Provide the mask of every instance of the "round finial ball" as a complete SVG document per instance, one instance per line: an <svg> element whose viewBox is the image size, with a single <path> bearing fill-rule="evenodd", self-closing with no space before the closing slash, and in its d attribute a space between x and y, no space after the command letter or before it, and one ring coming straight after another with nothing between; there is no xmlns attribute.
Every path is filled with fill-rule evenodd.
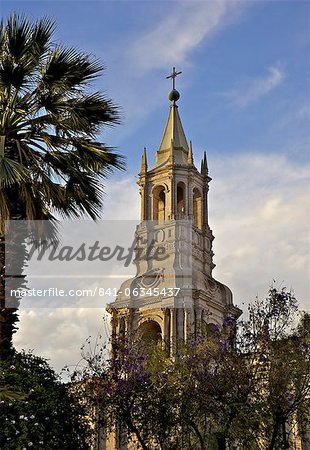
<svg viewBox="0 0 310 450"><path fill-rule="evenodd" d="M177 101L180 97L180 93L175 89L173 89L173 90L169 92L168 97L170 101Z"/></svg>

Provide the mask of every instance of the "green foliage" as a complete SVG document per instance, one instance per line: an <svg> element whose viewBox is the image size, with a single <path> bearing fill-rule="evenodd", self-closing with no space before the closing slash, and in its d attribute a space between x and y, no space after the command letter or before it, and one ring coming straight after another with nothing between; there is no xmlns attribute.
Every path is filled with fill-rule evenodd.
<svg viewBox="0 0 310 450"><path fill-rule="evenodd" d="M86 413L82 407L70 393L65 385L61 384L57 376L44 359L23 352L19 353L0 363L1 373L0 381L1 385L1 395L0 406L1 424L0 445L2 450L18 450L34 448L40 450L54 450L88 449L87 439L89 430L85 424Z"/></svg>
<svg viewBox="0 0 310 450"><path fill-rule="evenodd" d="M89 83L101 74L103 68L100 62L90 56L54 43L52 39L55 26L53 22L46 18L31 23L24 17L12 15L6 23L0 23L0 136L4 137L4 149L0 157L1 215L2 220L14 217L14 208L10 202L13 195L22 218L35 219L52 218L54 211L69 217L77 217L85 213L94 218L98 217L102 203L102 184L100 179L106 175L114 168L122 168L122 159L98 140L97 136L105 126L110 126L119 123L119 113L112 101L99 92L89 92Z"/></svg>
<svg viewBox="0 0 310 450"><path fill-rule="evenodd" d="M9 299L5 298L5 242L5 220L50 220L49 237L55 239L58 235L55 217L76 218L87 216L94 219L100 217L103 201L103 179L115 169L123 169L124 159L101 141L101 133L106 128L120 123L119 108L105 95L91 89L91 83L102 73L103 65L93 57L56 43L53 39L55 23L47 18L31 21L24 17L12 14L6 22L0 21L0 353L3 358L10 353L17 307L6 308ZM21 247L25 240L21 239L17 243Z"/></svg>
<svg viewBox="0 0 310 450"><path fill-rule="evenodd" d="M169 357L160 343L142 342L135 336L122 336L112 342L113 356L107 361L105 352L95 350L84 352L84 369L75 373L75 379L81 382L80 394L94 411L94 421L107 431L113 430L115 426L127 430L123 435L124 440L133 440L138 449L137 441L144 450L222 450L233 447L238 443L238 448L244 450L255 450L259 448L278 450L289 447L293 428L295 428L295 437L301 437L309 425L310 411L309 330L309 316L304 313L297 327L293 329L293 319L296 315L297 305L293 295L285 290L278 292L272 288L266 300L260 302L256 300L250 307L249 320L240 323L237 335L234 339L235 324L227 317L222 328L214 329L212 334L194 337L185 343L177 343L178 352L174 358Z"/></svg>

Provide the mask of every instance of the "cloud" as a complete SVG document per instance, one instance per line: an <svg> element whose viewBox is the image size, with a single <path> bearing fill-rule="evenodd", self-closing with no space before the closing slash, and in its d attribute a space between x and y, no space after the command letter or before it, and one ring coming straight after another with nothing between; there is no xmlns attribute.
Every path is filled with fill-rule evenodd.
<svg viewBox="0 0 310 450"><path fill-rule="evenodd" d="M285 99L282 106L283 110L282 116L277 122L277 126L281 128L285 128L289 125L302 125L304 122L307 126L307 136L309 136L308 130L310 123L310 105L308 101L304 102L304 100L298 104L293 103L292 99Z"/></svg>
<svg viewBox="0 0 310 450"><path fill-rule="evenodd" d="M216 1L197 1L178 1L164 2L163 12L154 14L151 7L149 14L152 19L136 29L135 33L117 43L117 49L108 42L99 48L96 53L106 59L108 54L109 69L107 73L108 87L110 93L124 109L124 118L126 126L106 131L105 137L111 137L118 144L126 145L126 139L139 129L153 111L162 105L163 96L170 85L164 76L168 74L167 70L173 65L182 70L186 69L192 64L196 64L193 58L195 50L206 41L231 24L236 23L243 12L253 6L252 2L230 0ZM189 83L184 76L182 83ZM119 69L126 66L126 70ZM111 78L109 74L113 74Z"/></svg>
<svg viewBox="0 0 310 450"><path fill-rule="evenodd" d="M209 158L210 175L214 178L210 185L209 202L209 220L215 236L214 246L216 267L213 274L216 278L230 287L234 295L235 303L242 308L257 295L264 297L272 280L276 279L278 287L293 288L303 308L309 310L309 220L310 208L308 195L309 185L309 169L305 165L290 161L285 156L271 153L265 154L254 152L231 156ZM95 338L98 333L107 333L107 319L102 321L106 301L102 298L102 308L69 308L20 310L20 328L14 339L17 348L33 348L36 353L50 359L53 366L58 370L66 364L76 364L80 358L80 346L90 334ZM138 190L133 177L126 177L122 179L111 181L107 188L109 195L106 205L106 219L137 219L139 212L139 199Z"/></svg>
<svg viewBox="0 0 310 450"><path fill-rule="evenodd" d="M303 309L309 308L308 300L310 291L309 278L309 227L310 207L308 194L309 186L309 168L297 162L293 163L283 156L274 154L263 155L253 154L238 155L234 158L215 158L211 175L214 181L210 188L210 220L215 236L214 247L216 268L214 273L217 278L227 284L232 290L237 304L246 303L257 295L264 297L273 279L277 282L278 287L285 286L289 289L293 288Z"/></svg>
<svg viewBox="0 0 310 450"><path fill-rule="evenodd" d="M246 80L242 85L235 88L230 91L224 93L223 95L229 100L232 105L240 107L241 109L245 108L250 104L258 100L267 94L272 91L282 83L285 77L284 71L281 68L274 65L269 67L265 76L261 76Z"/></svg>
<svg viewBox="0 0 310 450"><path fill-rule="evenodd" d="M152 30L138 40L129 51L129 55L132 63L139 67L139 71L149 71L153 69L168 68L172 63L177 64L184 63L192 50L198 46L205 39L212 36L225 25L235 19L242 10L246 6L246 2L240 2L224 0L225 1L193 2L176 2L171 9L172 13L166 17Z"/></svg>
<svg viewBox="0 0 310 450"><path fill-rule="evenodd" d="M48 359L56 371L60 372L63 367L67 365L74 368L81 358L81 347L90 334L95 340L98 335L102 335L104 340L109 333L109 318L103 309L72 308L46 309L21 309L19 315L20 318L19 329L14 338L14 343L17 349L33 350L34 354Z"/></svg>
<svg viewBox="0 0 310 450"><path fill-rule="evenodd" d="M136 184L137 179L133 176L127 177L106 184L106 200L104 203L104 207L103 218L106 220L139 220L140 216L140 203L139 190Z"/></svg>

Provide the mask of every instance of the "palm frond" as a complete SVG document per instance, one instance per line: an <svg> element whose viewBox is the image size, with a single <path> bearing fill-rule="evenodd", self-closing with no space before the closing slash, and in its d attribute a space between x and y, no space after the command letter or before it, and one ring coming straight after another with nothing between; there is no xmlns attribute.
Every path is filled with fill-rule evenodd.
<svg viewBox="0 0 310 450"><path fill-rule="evenodd" d="M0 188L3 205L0 212L8 218L13 211L15 216L24 216L28 219L54 218L54 212L70 217L79 217L85 214L93 218L98 218L102 205L102 196L103 192L102 179L114 170L124 168L124 159L97 138L104 127L119 124L121 120L120 109L108 98L99 92L89 93L88 84L102 72L104 66L91 56L63 46L56 45L52 40L55 24L50 19L44 18L32 23L23 16L18 16L13 14L6 23L0 23L0 134L5 137L4 155L0 160Z"/></svg>
<svg viewBox="0 0 310 450"><path fill-rule="evenodd" d="M4 156L0 156L0 187L8 187L12 185L17 184L22 180L25 180L28 176L29 172L26 167L19 163L15 161Z"/></svg>
<svg viewBox="0 0 310 450"><path fill-rule="evenodd" d="M43 55L50 49L52 48L51 38L55 30L55 22L47 17L44 17L35 23L32 28L32 34L30 42L30 50L33 56L34 60L38 60Z"/></svg>
<svg viewBox="0 0 310 450"><path fill-rule="evenodd" d="M13 14L8 20L6 28L6 42L8 53L12 58L16 64L25 54L28 50L29 43L31 36L31 25L25 17Z"/></svg>
<svg viewBox="0 0 310 450"><path fill-rule="evenodd" d="M66 48L59 46L52 51L46 65L42 71L42 86L45 88L55 92L65 92L74 88L75 87L79 90L86 83L98 76L103 71L103 65L97 60L92 59L87 55L82 53L78 53L74 48Z"/></svg>

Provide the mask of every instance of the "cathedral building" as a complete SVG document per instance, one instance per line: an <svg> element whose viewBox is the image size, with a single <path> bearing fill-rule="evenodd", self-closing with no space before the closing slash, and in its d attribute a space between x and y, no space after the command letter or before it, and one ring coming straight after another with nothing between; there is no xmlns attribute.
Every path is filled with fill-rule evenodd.
<svg viewBox="0 0 310 450"><path fill-rule="evenodd" d="M214 267L212 245L214 237L209 224L208 209L208 195L210 179L205 152L202 159L199 171L195 165L193 155L192 142L188 142L181 122L177 103L181 95L175 88L175 78L178 73L172 70L173 88L169 93L170 106L168 116L160 144L155 156L155 162L152 166L148 165L146 148L143 152L138 184L141 198L141 219L135 233L135 257L136 275L122 283L115 301L108 306L106 310L111 314L112 334L116 337L126 334L141 337L142 341L150 339L163 345L171 357L177 355L179 343L204 333L212 333L214 326L218 329L224 325L233 327L242 312L233 302L232 291L212 276ZM102 435L100 448L107 450L132 450L140 447L133 440L130 444L126 438L126 432L120 424L116 424L115 431L106 435ZM291 448L296 450L309 449L293 432Z"/></svg>
<svg viewBox="0 0 310 450"><path fill-rule="evenodd" d="M234 305L231 290L212 276L214 267L212 245L214 237L209 225L208 210L208 195L210 179L208 168L206 154L202 158L200 171L195 165L193 156L192 143L188 143L181 121L177 103L181 95L175 88L175 78L178 72L172 70L173 88L168 95L170 106L167 120L159 147L155 155L155 164L148 166L146 149L144 149L138 183L141 197L141 221L136 230L135 243L135 252L136 276L125 281L119 289L116 300L107 307L112 316L112 332L116 336L122 333L134 333L139 332L142 336L163 341L172 356L176 350L178 342L184 340L205 330L212 332L212 327L221 327L225 318L229 317L235 320L241 315L241 310Z"/></svg>

